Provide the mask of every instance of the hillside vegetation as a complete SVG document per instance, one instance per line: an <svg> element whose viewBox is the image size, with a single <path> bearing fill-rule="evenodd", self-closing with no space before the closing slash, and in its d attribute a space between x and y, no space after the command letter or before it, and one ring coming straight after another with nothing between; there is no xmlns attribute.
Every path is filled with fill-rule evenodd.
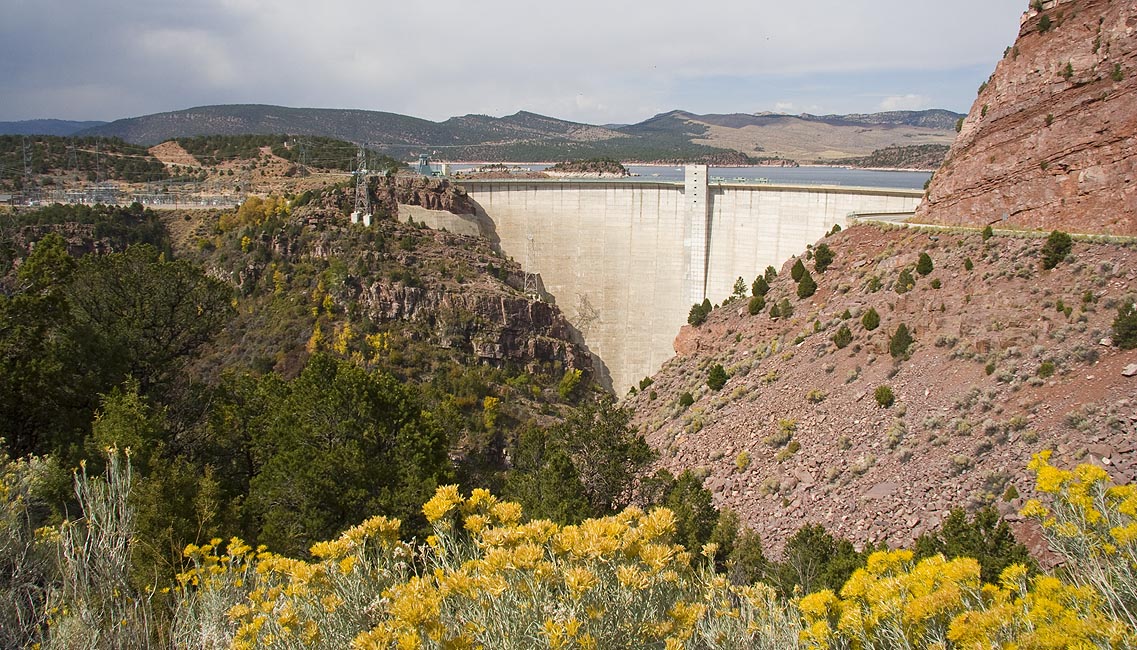
<svg viewBox="0 0 1137 650"><path fill-rule="evenodd" d="M928 144L890 147L876 150L867 156L839 159L830 162L835 165L864 168L881 168L935 170L942 164L949 149L948 145Z"/></svg>
<svg viewBox="0 0 1137 650"><path fill-rule="evenodd" d="M1131 244L1037 237L1023 232L928 231L865 224L830 235L776 272L740 280L735 297L717 309L692 309L692 323L676 338L677 355L628 403L665 468L700 472L720 507L731 507L775 549L805 522L817 523L858 543L883 542L900 547L941 524L951 507L992 505L1011 516L1031 491L1021 460L1042 449L1057 449L1055 458L1065 463L1092 458L1126 480L1133 479L1137 460L1131 440L1137 424L1132 381L1121 373L1137 356L1120 337L1128 321L1121 313L1137 300L1137 253ZM1013 522L1024 541L1034 534Z"/></svg>
<svg viewBox="0 0 1137 650"><path fill-rule="evenodd" d="M100 181L123 181L137 183L166 179L168 175L164 166L143 147L114 138L38 136L0 136L0 189L22 190L25 180L25 160L34 180L50 185L67 180L92 183Z"/></svg>

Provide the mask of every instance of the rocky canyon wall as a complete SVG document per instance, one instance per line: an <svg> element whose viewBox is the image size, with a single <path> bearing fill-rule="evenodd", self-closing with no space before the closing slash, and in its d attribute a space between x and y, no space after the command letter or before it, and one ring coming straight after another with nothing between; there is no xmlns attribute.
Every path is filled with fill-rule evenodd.
<svg viewBox="0 0 1137 650"><path fill-rule="evenodd" d="M1105 0L1036 1L1023 16L1018 37L980 91L942 168L934 176L927 197L917 212L916 221L977 226L985 225L1079 232L1137 235L1137 3Z"/></svg>

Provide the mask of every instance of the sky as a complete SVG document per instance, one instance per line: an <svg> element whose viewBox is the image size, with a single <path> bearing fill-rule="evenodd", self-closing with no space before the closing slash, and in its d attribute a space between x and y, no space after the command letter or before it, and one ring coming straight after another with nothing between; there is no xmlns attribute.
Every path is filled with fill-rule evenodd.
<svg viewBox="0 0 1137 650"><path fill-rule="evenodd" d="M593 124L633 123L676 108L698 113L855 113L935 107L967 113L979 87L1015 38L1027 0L958 0L948 3L925 0L709 0L703 3L668 0L574 0L558 2L483 0L0 0L0 121L46 118L105 121L204 105L250 103L389 111L438 121L470 113L504 116L522 110Z"/></svg>

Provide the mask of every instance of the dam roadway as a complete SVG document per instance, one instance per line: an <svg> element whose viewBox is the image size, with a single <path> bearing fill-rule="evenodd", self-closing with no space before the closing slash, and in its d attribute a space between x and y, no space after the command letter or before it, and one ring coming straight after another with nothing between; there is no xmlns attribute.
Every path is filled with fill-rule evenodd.
<svg viewBox="0 0 1137 650"><path fill-rule="evenodd" d="M674 354L673 341L693 305L707 298L718 304L731 295L736 278L742 277L748 286L769 264L779 269L787 259L800 253L854 213L912 213L922 198L923 191L852 187L709 183L706 165L687 166L684 183L608 180L459 180L478 210L473 224L470 218L417 210L410 216L431 226L486 236L530 273L538 275L540 288L552 295L568 319L579 330L592 353L600 359L617 396L653 373Z"/></svg>

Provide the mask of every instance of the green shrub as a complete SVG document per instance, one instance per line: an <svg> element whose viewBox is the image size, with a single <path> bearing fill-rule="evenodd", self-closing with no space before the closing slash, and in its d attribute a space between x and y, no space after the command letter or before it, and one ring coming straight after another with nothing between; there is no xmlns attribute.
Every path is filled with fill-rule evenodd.
<svg viewBox="0 0 1137 650"><path fill-rule="evenodd" d="M685 409L693 404L694 400L693 395L688 391L684 391L680 396L678 402L679 406Z"/></svg>
<svg viewBox="0 0 1137 650"><path fill-rule="evenodd" d="M752 296L760 296L764 297L769 291L769 284L763 276L758 276L752 284Z"/></svg>
<svg viewBox="0 0 1137 650"><path fill-rule="evenodd" d="M927 276L934 268L932 259L925 251L920 254L916 269L917 273L923 276Z"/></svg>
<svg viewBox="0 0 1137 650"><path fill-rule="evenodd" d="M984 242L990 239L993 235L993 230L991 225L987 225L983 230L981 235Z"/></svg>
<svg viewBox="0 0 1137 650"><path fill-rule="evenodd" d="M774 459L779 463L783 462L791 457L801 449L801 444L796 440L792 440L787 446L777 452Z"/></svg>
<svg viewBox="0 0 1137 650"><path fill-rule="evenodd" d="M850 330L847 325L842 324L841 326L831 339L838 349L844 349L852 340L852 335Z"/></svg>
<svg viewBox="0 0 1137 650"><path fill-rule="evenodd" d="M893 358L907 358L907 351L914 341L906 325L901 323L894 334L890 337L889 346L890 353Z"/></svg>
<svg viewBox="0 0 1137 650"><path fill-rule="evenodd" d="M748 451L742 450L736 457L735 464L739 472L744 471L751 465L751 457Z"/></svg>
<svg viewBox="0 0 1137 650"><path fill-rule="evenodd" d="M805 272L805 268L800 257L795 262L795 263L791 268L791 277L794 282L799 282Z"/></svg>
<svg viewBox="0 0 1137 650"><path fill-rule="evenodd" d="M650 377L645 377L639 381L639 390L642 391L653 384L654 380Z"/></svg>
<svg viewBox="0 0 1137 650"><path fill-rule="evenodd" d="M1113 338L1115 343L1122 349L1130 349L1137 348L1137 306L1132 302L1127 305L1119 306L1117 318L1113 321Z"/></svg>
<svg viewBox="0 0 1137 650"><path fill-rule="evenodd" d="M816 292L817 286L811 275L808 271L803 269L803 273L797 286L797 294L800 299L810 298Z"/></svg>
<svg viewBox="0 0 1137 650"><path fill-rule="evenodd" d="M788 318L792 316L794 312L793 307L788 298L783 298L779 304L779 309L780 317L784 318Z"/></svg>
<svg viewBox="0 0 1137 650"><path fill-rule="evenodd" d="M574 395L581 381L582 375L582 371L577 369L568 369L565 373L559 383L558 388L558 393L562 400L567 400Z"/></svg>
<svg viewBox="0 0 1137 650"><path fill-rule="evenodd" d="M777 271L772 265L768 265L764 272L764 278L767 283L771 283L777 276Z"/></svg>
<svg viewBox="0 0 1137 650"><path fill-rule="evenodd" d="M1041 263L1043 269L1051 269L1055 267L1067 257L1072 249L1072 240L1068 234L1062 231L1054 230L1049 235L1041 250L1042 259Z"/></svg>
<svg viewBox="0 0 1137 650"><path fill-rule="evenodd" d="M830 231L829 231L827 236L832 235L833 235L842 231L842 228L840 224L834 224Z"/></svg>
<svg viewBox="0 0 1137 650"><path fill-rule="evenodd" d="M725 384L728 378L724 368L721 364L715 364L709 369L707 383L708 387L715 391L720 390Z"/></svg>
<svg viewBox="0 0 1137 650"><path fill-rule="evenodd" d="M1004 569L1013 564L1024 564L1031 575L1038 570L1025 546L1017 542L1007 523L1001 519L995 509L989 506L975 513L971 521L963 508L953 509L945 519L938 532L926 532L917 539L913 550L917 559L943 554L948 560L963 557L973 558L978 561L983 582L996 584ZM1008 489L1008 493L1015 488L1012 484Z"/></svg>
<svg viewBox="0 0 1137 650"><path fill-rule="evenodd" d="M938 278L933 278L930 284L931 288L937 290L942 287L942 281Z"/></svg>
<svg viewBox="0 0 1137 650"><path fill-rule="evenodd" d="M701 303L696 303L691 307L688 318L688 323L693 326L697 327L705 322L708 316L712 310L712 306L708 298Z"/></svg>
<svg viewBox="0 0 1137 650"><path fill-rule="evenodd" d="M996 365L993 361L987 363L984 369L986 375L989 376L993 374L996 369Z"/></svg>
<svg viewBox="0 0 1137 650"><path fill-rule="evenodd" d="M1039 367L1037 373L1039 377L1044 379L1052 376L1055 371L1055 366L1053 362L1048 360L1043 362Z"/></svg>
<svg viewBox="0 0 1137 650"><path fill-rule="evenodd" d="M848 308L846 308L840 316L841 320L848 320L852 318L852 314Z"/></svg>
<svg viewBox="0 0 1137 650"><path fill-rule="evenodd" d="M874 397L876 401L881 407L888 408L894 404L895 398L893 391L888 385L879 385L874 392Z"/></svg>
<svg viewBox="0 0 1137 650"><path fill-rule="evenodd" d="M1111 73L1111 79L1115 82L1121 82L1124 77L1122 69L1120 63L1116 63Z"/></svg>
<svg viewBox="0 0 1137 650"><path fill-rule="evenodd" d="M827 244L821 242L814 251L815 270L820 273L824 273L831 264L834 258L834 254Z"/></svg>
<svg viewBox="0 0 1137 650"><path fill-rule="evenodd" d="M894 289L897 294L902 294L907 292L915 286L915 281L909 269L905 268L900 273L895 284Z"/></svg>
<svg viewBox="0 0 1137 650"><path fill-rule="evenodd" d="M974 270L974 264L970 257L966 257L964 261L964 266L965 270L970 271Z"/></svg>
<svg viewBox="0 0 1137 650"><path fill-rule="evenodd" d="M748 311L750 315L756 315L762 312L765 307L765 298L761 295L755 295L750 298L748 305Z"/></svg>
<svg viewBox="0 0 1137 650"><path fill-rule="evenodd" d="M1052 21L1048 15L1043 15L1039 21L1038 30L1041 33L1046 33L1051 29L1052 25Z"/></svg>
<svg viewBox="0 0 1137 650"><path fill-rule="evenodd" d="M866 290L872 293L879 291L882 287L882 282L879 276L874 275L870 278L866 284Z"/></svg>
<svg viewBox="0 0 1137 650"><path fill-rule="evenodd" d="M806 400L811 403L816 404L823 402L827 396L825 392L819 389L811 389L806 395Z"/></svg>
<svg viewBox="0 0 1137 650"><path fill-rule="evenodd" d="M866 331L873 331L880 325L880 319L879 315L874 308L870 307L864 314L861 319L862 325Z"/></svg>
<svg viewBox="0 0 1137 650"><path fill-rule="evenodd" d="M797 421L794 419L780 419L778 423L778 427L775 432L763 438L763 442L773 447L781 447L790 441L797 428Z"/></svg>

